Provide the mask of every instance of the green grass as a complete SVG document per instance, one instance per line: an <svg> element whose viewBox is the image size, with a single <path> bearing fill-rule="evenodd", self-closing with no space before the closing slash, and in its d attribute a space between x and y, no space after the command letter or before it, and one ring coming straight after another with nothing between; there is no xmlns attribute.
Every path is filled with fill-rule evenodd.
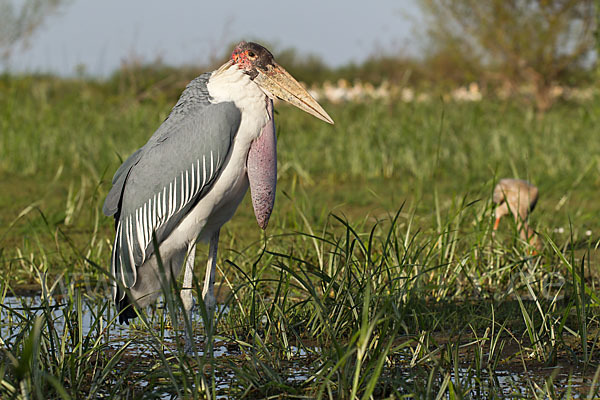
<svg viewBox="0 0 600 400"><path fill-rule="evenodd" d="M410 396L421 398L500 398L511 394L511 388L500 387L497 374L512 372L525 377L512 391L512 397L567 398L575 392L597 397L599 340L598 277L600 143L597 138L600 100L582 104L561 103L542 117L516 103L489 100L474 104L378 102L324 106L337 123L332 127L285 105L277 104L279 180L276 206L265 236L256 225L248 198L221 232L217 279L227 289L226 306L206 332L196 320L198 347L210 354L214 341L231 349L227 356L185 356L182 342L170 338L187 325L178 322L178 296L168 291L166 308L153 308L126 333L122 343L110 345L119 334L108 295L106 273L113 236L113 222L100 212L113 173L123 159L145 142L174 105L176 90L153 90L155 82L95 82L38 77L2 77L0 81L0 290L2 298L31 284L41 287L47 295L39 311L29 306L4 308L12 334L1 346L0 393L3 398L72 398L157 396L168 394L199 398L217 393L249 398L280 395L331 398L371 398ZM513 223L505 219L495 240L491 236L493 184L501 177L525 178L539 186L541 196L531 221L544 246L537 256L519 239ZM582 387L570 385L544 368L559 366L568 377L588 379ZM207 250L199 247L196 276L201 284ZM87 335L80 328L85 316L93 327ZM146 345L143 352L130 350L137 342ZM226 388L218 386L228 373Z"/></svg>

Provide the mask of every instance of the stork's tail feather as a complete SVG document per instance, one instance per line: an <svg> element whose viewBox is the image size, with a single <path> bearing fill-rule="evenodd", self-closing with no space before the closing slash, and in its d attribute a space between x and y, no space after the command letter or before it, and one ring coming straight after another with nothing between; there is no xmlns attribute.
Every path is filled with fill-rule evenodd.
<svg viewBox="0 0 600 400"><path fill-rule="evenodd" d="M117 300L116 306L119 313L119 323L129 324L129 320L135 318L137 315L135 311L134 306L130 301L128 296L126 295L121 300Z"/></svg>
<svg viewBox="0 0 600 400"><path fill-rule="evenodd" d="M130 319L135 318L137 315L126 293L123 289L122 285L128 288L132 287L135 283L136 275L135 265L127 237L123 231L123 226L120 221L117 226L115 238L111 259L111 270L114 278L113 285L113 297L119 316L119 322L128 324ZM125 251L125 257L122 256Z"/></svg>

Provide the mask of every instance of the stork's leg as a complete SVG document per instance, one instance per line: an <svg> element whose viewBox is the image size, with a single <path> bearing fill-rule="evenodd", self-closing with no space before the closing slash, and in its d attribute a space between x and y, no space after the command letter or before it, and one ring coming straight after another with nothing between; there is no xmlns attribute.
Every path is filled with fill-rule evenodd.
<svg viewBox="0 0 600 400"><path fill-rule="evenodd" d="M188 320L191 327L193 320L193 310L195 302L192 290L193 271L196 248L195 242L190 247L188 251L185 263L185 270L183 284L181 292L181 297L184 309L188 316ZM185 327L185 349L187 353L192 353L192 339L188 333L187 327Z"/></svg>
<svg viewBox="0 0 600 400"><path fill-rule="evenodd" d="M202 294L209 320L212 321L213 314L215 309L216 301L214 293L214 286L216 267L216 261L218 248L219 234L219 230L217 230L210 239L209 250L209 256L207 264L204 286Z"/></svg>
<svg viewBox="0 0 600 400"><path fill-rule="evenodd" d="M183 284L181 292L181 297L185 311L188 312L191 321L191 312L195 304L195 302L192 290L193 276L194 260L195 258L196 246L194 242L189 248L185 263L185 270Z"/></svg>

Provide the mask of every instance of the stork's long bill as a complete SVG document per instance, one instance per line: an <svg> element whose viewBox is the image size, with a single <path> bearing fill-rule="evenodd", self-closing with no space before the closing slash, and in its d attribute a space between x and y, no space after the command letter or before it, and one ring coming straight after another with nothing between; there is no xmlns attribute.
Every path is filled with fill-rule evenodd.
<svg viewBox="0 0 600 400"><path fill-rule="evenodd" d="M266 92L271 94L271 98L276 97L291 104L320 119L331 124L335 124L333 120L314 98L290 75L285 69L275 62L267 66L267 71L258 70L258 74L254 81Z"/></svg>
<svg viewBox="0 0 600 400"><path fill-rule="evenodd" d="M287 102L320 119L330 124L334 124L333 120L315 99L304 89L302 85L287 72L284 68L274 61L272 54L262 46L254 43L241 42L233 51L232 57L229 61L219 68L218 72L228 68L234 64L238 64L271 99L277 98Z"/></svg>

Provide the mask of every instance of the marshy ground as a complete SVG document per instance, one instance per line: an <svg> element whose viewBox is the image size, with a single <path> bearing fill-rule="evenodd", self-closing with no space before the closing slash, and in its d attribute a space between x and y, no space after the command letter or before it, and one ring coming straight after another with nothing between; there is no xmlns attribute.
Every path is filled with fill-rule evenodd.
<svg viewBox="0 0 600 400"><path fill-rule="evenodd" d="M595 398L599 396L600 313L599 309L600 177L600 100L559 103L543 116L514 101L448 102L441 97L422 103L382 100L326 106L337 125L329 127L293 108L276 104L279 171L276 206L266 235L256 226L248 198L222 232L217 276L221 305L211 328L199 310L191 327L181 318L179 297L172 292L128 327L116 324L107 277L114 223L101 214L101 205L119 162L144 143L169 112L178 91L137 89L113 81L61 80L53 77L0 77L0 358L0 398L207 398L220 397L395 398ZM521 240L512 221L503 219L498 234L492 238L494 184L502 177L525 178L540 187L540 199L529 221L543 244L539 253ZM190 357L183 352L183 329L194 329L198 354ZM202 280L206 251L200 247L195 275Z"/></svg>

